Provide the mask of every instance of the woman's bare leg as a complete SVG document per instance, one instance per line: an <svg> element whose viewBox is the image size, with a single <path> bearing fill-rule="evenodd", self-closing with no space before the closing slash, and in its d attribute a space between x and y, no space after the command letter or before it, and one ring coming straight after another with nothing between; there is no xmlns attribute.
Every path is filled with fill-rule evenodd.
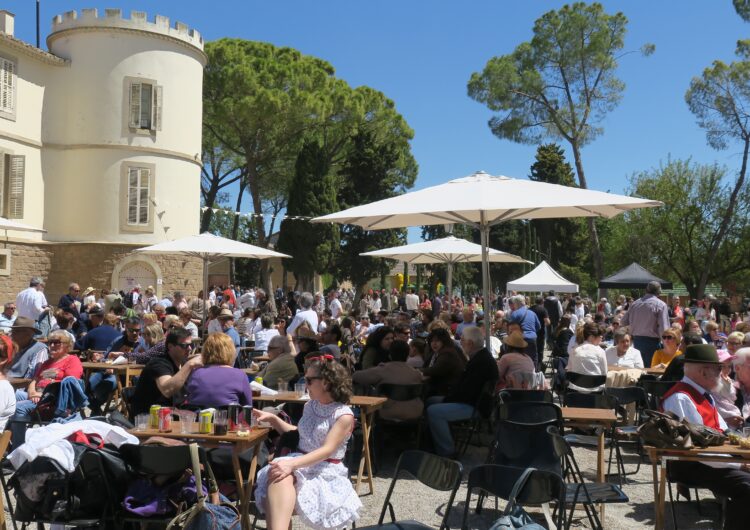
<svg viewBox="0 0 750 530"><path fill-rule="evenodd" d="M296 491L294 485L294 479L291 475L282 480L268 485L268 493L266 501L266 520L268 530L288 530L296 502Z"/></svg>

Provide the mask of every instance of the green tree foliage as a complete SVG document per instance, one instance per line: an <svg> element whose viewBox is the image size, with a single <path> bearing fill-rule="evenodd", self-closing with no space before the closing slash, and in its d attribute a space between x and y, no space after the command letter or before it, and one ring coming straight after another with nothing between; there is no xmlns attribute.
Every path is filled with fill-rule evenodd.
<svg viewBox="0 0 750 530"><path fill-rule="evenodd" d="M558 269L562 263L570 267L580 267L588 264L588 258L586 248L589 244L586 235L584 219L573 219L535 220L531 221L538 243L538 247L534 261L545 259L553 268ZM571 166L566 160L562 148L556 144L545 144L538 147L534 163L530 168L529 180L572 187L576 186L575 177Z"/></svg>
<svg viewBox="0 0 750 530"><path fill-rule="evenodd" d="M302 288L306 290L313 290L313 274L328 270L339 244L339 229L332 225L313 225L307 220L292 219L295 216L317 216L331 213L337 210L336 190L336 181L330 170L329 160L317 140L307 141L298 156L295 169L295 176L290 186L287 214L291 219L285 219L281 224L278 247L280 251L294 257L286 260L285 267L294 273Z"/></svg>
<svg viewBox="0 0 750 530"><path fill-rule="evenodd" d="M733 4L736 11L739 16L746 22L750 22L750 0L733 0Z"/></svg>
<svg viewBox="0 0 750 530"><path fill-rule="evenodd" d="M745 185L740 195L738 207L729 213L729 205L734 186L725 182L726 169L716 165L702 165L682 160L670 161L657 169L640 173L632 177L629 190L636 196L644 196L664 202L664 207L635 210L608 221L608 236L605 251L613 272L633 261L637 261L657 275L684 283L693 298L703 297L706 284L716 282L721 283L750 270L750 261L746 260L750 252L750 225L746 213L750 207L750 187ZM723 232L724 218L729 215L728 231Z"/></svg>
<svg viewBox="0 0 750 530"><path fill-rule="evenodd" d="M546 138L566 141L572 148L579 186L588 188L580 150L604 131L600 125L605 116L620 102L625 85L615 74L624 44L627 20L622 13L606 14L601 4L574 3L546 13L535 22L532 39L519 45L511 54L490 58L482 72L472 74L468 84L468 95L499 114L488 122L492 132L500 138L522 143L536 144ZM597 275L601 275L602 263L599 240L594 220L588 219L594 268ZM646 54L653 52L654 46L648 45L641 49Z"/></svg>
<svg viewBox="0 0 750 530"><path fill-rule="evenodd" d="M455 292L457 286L465 285L471 282L476 282L477 276L481 282L481 272L480 265L472 263L458 263L453 266L452 280L453 284L453 289ZM444 264L429 264L424 266L432 275L430 290L433 294L438 281L447 287L447 272L448 266ZM469 226L461 224L453 224L451 235L458 238L474 242L478 244L479 240L479 234L478 230L474 230ZM422 238L427 241L446 237L449 235L444 225L430 225L422 227Z"/></svg>
<svg viewBox="0 0 750 530"><path fill-rule="evenodd" d="M353 137L352 143L340 173L338 200L340 208L346 208L394 196L413 186L417 171L417 166L408 148L404 131L400 135L386 134L379 136L372 132L361 132ZM340 277L350 279L359 293L368 281L388 271L395 263L391 260L382 260L359 256L360 253L404 244L406 239L406 230L382 230L370 231L351 225L341 226L341 247L336 259L336 267Z"/></svg>
<svg viewBox="0 0 750 530"><path fill-rule="evenodd" d="M738 208L746 214L747 210L740 207L743 201L742 192L746 193L746 180L748 161L750 150L750 116L747 109L750 108L750 41L738 41L736 52L740 60L728 64L717 60L698 77L693 79L685 96L687 104L696 117L699 125L706 131L707 141L710 146L718 150L725 149L738 142L741 147L741 160L740 167L723 205L722 211L706 257L712 260L719 255L721 247L736 227L732 225ZM701 293L708 281L709 271L704 270L697 287Z"/></svg>

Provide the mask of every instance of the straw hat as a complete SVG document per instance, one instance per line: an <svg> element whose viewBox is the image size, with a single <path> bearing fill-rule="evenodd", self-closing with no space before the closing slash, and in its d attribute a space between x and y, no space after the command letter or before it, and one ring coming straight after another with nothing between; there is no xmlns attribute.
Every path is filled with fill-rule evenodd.
<svg viewBox="0 0 750 530"><path fill-rule="evenodd" d="M89 286L83 291L82 296L84 297L90 294L96 290L91 286Z"/></svg>
<svg viewBox="0 0 750 530"><path fill-rule="evenodd" d="M527 347L528 343L524 340L523 335L519 332L514 332L503 338L503 342L506 346L523 349Z"/></svg>

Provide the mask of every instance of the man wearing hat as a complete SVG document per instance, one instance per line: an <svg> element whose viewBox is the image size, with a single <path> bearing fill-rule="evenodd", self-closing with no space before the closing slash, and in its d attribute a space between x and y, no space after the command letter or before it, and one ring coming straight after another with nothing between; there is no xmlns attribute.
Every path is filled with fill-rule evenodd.
<svg viewBox="0 0 750 530"><path fill-rule="evenodd" d="M717 429L726 430L727 425L716 409L710 391L718 386L720 381L721 365L714 345L694 344L687 347L684 353L684 377L664 395L662 405L663 410L670 411L692 423L701 424ZM750 473L744 469L732 464L691 462L678 461L668 463L671 477L676 483L684 482L711 490L717 495L728 497L725 529L745 529L750 519Z"/></svg>
<svg viewBox="0 0 750 530"><path fill-rule="evenodd" d="M19 316L11 328L11 338L19 347L18 353L14 356L13 361L7 375L10 378L32 378L36 367L48 359L48 350L45 344L38 342L34 338L39 332L35 326L35 322L31 319L27 317Z"/></svg>
<svg viewBox="0 0 750 530"><path fill-rule="evenodd" d="M219 313L218 319L222 327L223 332L232 339L238 352L241 345L241 342L239 334L234 327L234 313L229 309L225 308Z"/></svg>

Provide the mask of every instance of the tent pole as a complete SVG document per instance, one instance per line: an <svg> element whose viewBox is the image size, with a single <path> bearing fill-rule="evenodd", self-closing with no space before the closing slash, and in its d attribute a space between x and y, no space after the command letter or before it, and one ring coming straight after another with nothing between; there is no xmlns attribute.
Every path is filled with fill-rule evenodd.
<svg viewBox="0 0 750 530"><path fill-rule="evenodd" d="M485 212L480 210L480 240L482 248L482 283L483 303L485 334L485 345L488 350L491 350L491 322L489 321L490 285L489 263L488 258L489 232L490 228L485 218Z"/></svg>

